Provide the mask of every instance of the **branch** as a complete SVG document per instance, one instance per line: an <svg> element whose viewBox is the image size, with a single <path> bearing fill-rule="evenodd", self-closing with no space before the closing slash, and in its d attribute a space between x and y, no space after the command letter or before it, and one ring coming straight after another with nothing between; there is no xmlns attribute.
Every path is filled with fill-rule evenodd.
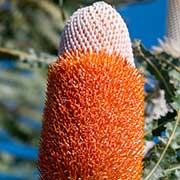
<svg viewBox="0 0 180 180"><path fill-rule="evenodd" d="M54 61L55 57L56 56L46 55L48 54L43 54L43 53L38 56L36 54L32 54L24 52L17 50L10 49L6 48L1 48L0 46L0 60L11 59L15 60L19 60L19 61L31 64L37 64L39 66L47 66L52 62Z"/></svg>
<svg viewBox="0 0 180 180"><path fill-rule="evenodd" d="M167 92L171 97L173 96L173 92L171 92L171 90L169 86L168 87L168 82L166 82L166 80L161 72L158 68L153 62L143 51L146 51L146 50L142 45L141 43L140 45L140 41L135 41L134 45L134 49L132 49L136 52L133 52L144 59L142 60L145 60L157 75L162 82L163 82L164 86L164 87ZM147 50L149 56L154 56L149 50L148 52Z"/></svg>

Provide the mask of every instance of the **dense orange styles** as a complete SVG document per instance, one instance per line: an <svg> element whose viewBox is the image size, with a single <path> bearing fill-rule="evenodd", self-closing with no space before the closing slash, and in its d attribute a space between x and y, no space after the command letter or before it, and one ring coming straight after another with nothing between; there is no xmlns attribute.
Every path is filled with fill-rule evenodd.
<svg viewBox="0 0 180 180"><path fill-rule="evenodd" d="M143 152L143 123L144 101L144 85L143 78L139 71L119 55L115 54L109 55L105 52L101 52L97 53L75 53L65 54L58 59L55 63L50 66L48 76L47 98L45 106L41 139L39 158L39 167L41 180L102 180L106 179L111 180L141 180Z"/></svg>

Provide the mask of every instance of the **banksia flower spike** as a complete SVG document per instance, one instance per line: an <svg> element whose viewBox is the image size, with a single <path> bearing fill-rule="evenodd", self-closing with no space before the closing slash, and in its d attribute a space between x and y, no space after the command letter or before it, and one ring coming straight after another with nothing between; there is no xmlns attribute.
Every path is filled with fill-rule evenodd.
<svg viewBox="0 0 180 180"><path fill-rule="evenodd" d="M175 57L180 57L180 0L168 0L168 8L167 25L167 34L164 41L160 40L159 39L160 46L158 47L153 47L153 48L156 52L160 52L164 51L170 54Z"/></svg>
<svg viewBox="0 0 180 180"><path fill-rule="evenodd" d="M168 38L172 39L176 43L179 48L179 53L180 51L180 1L178 0L169 0L168 5L168 23L167 34Z"/></svg>
<svg viewBox="0 0 180 180"><path fill-rule="evenodd" d="M56 62L49 67L48 77L47 98L44 111L39 158L40 180L101 180L105 179L112 180L137 180L141 179L143 153L144 149L143 136L143 117L144 107L143 78L134 65L130 40L127 28L119 14L109 5L103 2L97 2L90 6L77 10L67 23L63 32L59 52L60 54Z"/></svg>

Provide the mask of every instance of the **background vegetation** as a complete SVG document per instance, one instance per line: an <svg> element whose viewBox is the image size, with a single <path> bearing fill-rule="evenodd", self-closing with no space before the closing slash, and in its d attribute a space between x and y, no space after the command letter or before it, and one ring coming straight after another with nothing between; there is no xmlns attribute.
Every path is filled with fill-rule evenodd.
<svg viewBox="0 0 180 180"><path fill-rule="evenodd" d="M38 179L37 162L37 158L43 108L45 98L47 65L55 60L60 39L60 34L68 17L79 7L92 3L94 1L70 0L39 0L0 0L0 179L33 180ZM145 89L145 141L146 149L144 161L144 166L143 179L147 180L149 179L176 180L180 179L180 77L180 59L173 57L165 52L159 53L155 53L148 50L143 46L139 40L133 42L133 48L137 67L143 71L146 80ZM134 0L110 0L108 1L117 7Z"/></svg>

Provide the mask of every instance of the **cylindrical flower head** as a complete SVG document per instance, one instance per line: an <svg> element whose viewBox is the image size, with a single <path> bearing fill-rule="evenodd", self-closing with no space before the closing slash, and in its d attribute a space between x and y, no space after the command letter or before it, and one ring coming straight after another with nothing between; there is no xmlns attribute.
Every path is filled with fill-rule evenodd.
<svg viewBox="0 0 180 180"><path fill-rule="evenodd" d="M128 57L125 57L120 53L112 51L110 54L104 49L97 51L89 51L69 49L68 52L64 52L49 68L48 76L47 97L44 111L39 158L40 180L87 180L140 180L143 166L142 163L144 147L143 138L143 126L144 122L143 118L144 106L144 85L143 78L139 71L128 61Z"/></svg>
<svg viewBox="0 0 180 180"><path fill-rule="evenodd" d="M180 56L180 0L168 0L168 6L167 31L167 38L166 36L163 42L163 40L159 40L159 46L157 47L153 47L154 51L159 53L164 51L170 54L175 57L179 58Z"/></svg>
<svg viewBox="0 0 180 180"><path fill-rule="evenodd" d="M176 44L179 49L179 53L180 51L180 1L178 0L169 0L168 3L168 22L167 33L167 37L173 40Z"/></svg>

